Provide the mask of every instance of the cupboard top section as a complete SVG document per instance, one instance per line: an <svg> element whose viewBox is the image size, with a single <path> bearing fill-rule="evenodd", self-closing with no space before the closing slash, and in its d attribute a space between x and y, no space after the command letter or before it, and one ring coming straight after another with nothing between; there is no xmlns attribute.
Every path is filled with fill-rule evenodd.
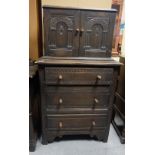
<svg viewBox="0 0 155 155"><path fill-rule="evenodd" d="M116 12L111 10L80 10L64 8L65 9L59 8L44 7L43 12L43 16L44 38L44 55L48 56L59 57L111 57L113 34L115 22Z"/></svg>
<svg viewBox="0 0 155 155"><path fill-rule="evenodd" d="M111 12L117 12L117 10L116 9L112 9L100 8L81 8L75 7L77 8L73 7L68 7L56 6L44 5L43 8L49 9L47 8L52 9L62 9L75 10L87 10L92 11L90 10L96 11L94 10L98 11Z"/></svg>

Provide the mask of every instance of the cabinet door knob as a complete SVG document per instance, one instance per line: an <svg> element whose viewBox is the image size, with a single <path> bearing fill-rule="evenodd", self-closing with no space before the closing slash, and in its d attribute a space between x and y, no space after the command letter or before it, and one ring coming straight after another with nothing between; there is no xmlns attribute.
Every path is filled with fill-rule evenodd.
<svg viewBox="0 0 155 155"><path fill-rule="evenodd" d="M59 99L59 104L62 104L63 102L62 98Z"/></svg>
<svg viewBox="0 0 155 155"><path fill-rule="evenodd" d="M75 31L75 36L77 36L79 32L79 31L78 27Z"/></svg>
<svg viewBox="0 0 155 155"><path fill-rule="evenodd" d="M59 128L62 128L63 125L62 122L59 122Z"/></svg>
<svg viewBox="0 0 155 155"><path fill-rule="evenodd" d="M60 80L64 79L63 78L62 75L59 75L58 78Z"/></svg>
<svg viewBox="0 0 155 155"><path fill-rule="evenodd" d="M96 123L95 121L92 121L92 125L93 127L97 124Z"/></svg>
<svg viewBox="0 0 155 155"><path fill-rule="evenodd" d="M97 75L97 80L101 80L102 78L102 76L101 75Z"/></svg>
<svg viewBox="0 0 155 155"><path fill-rule="evenodd" d="M94 102L97 103L99 103L99 100L96 98L94 98Z"/></svg>

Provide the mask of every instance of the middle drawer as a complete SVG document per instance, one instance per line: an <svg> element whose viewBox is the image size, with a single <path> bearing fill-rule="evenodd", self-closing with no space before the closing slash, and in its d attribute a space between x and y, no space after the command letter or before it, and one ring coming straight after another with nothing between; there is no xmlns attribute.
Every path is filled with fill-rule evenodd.
<svg viewBox="0 0 155 155"><path fill-rule="evenodd" d="M83 87L77 86L60 87L52 86L46 86L45 89L45 96L47 107L56 108L79 108L85 107L88 108L104 108L109 106L110 97L111 91L111 86L109 85L105 86L95 87L81 86Z"/></svg>

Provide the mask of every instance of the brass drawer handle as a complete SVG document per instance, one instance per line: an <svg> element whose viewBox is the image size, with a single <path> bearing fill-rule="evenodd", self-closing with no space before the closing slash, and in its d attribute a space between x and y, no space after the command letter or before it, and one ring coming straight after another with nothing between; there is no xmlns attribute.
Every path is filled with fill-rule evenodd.
<svg viewBox="0 0 155 155"><path fill-rule="evenodd" d="M92 125L93 127L96 126L96 122L94 121L92 121Z"/></svg>
<svg viewBox="0 0 155 155"><path fill-rule="evenodd" d="M99 100L96 98L94 98L94 102L97 103L99 103Z"/></svg>
<svg viewBox="0 0 155 155"><path fill-rule="evenodd" d="M101 80L102 78L102 76L101 75L97 75L97 80Z"/></svg>
<svg viewBox="0 0 155 155"><path fill-rule="evenodd" d="M59 75L58 78L60 80L64 79L63 78L62 75Z"/></svg>
<svg viewBox="0 0 155 155"><path fill-rule="evenodd" d="M62 98L59 99L59 104L62 104L63 102Z"/></svg>
<svg viewBox="0 0 155 155"><path fill-rule="evenodd" d="M63 126L62 122L59 122L59 128L61 129Z"/></svg>

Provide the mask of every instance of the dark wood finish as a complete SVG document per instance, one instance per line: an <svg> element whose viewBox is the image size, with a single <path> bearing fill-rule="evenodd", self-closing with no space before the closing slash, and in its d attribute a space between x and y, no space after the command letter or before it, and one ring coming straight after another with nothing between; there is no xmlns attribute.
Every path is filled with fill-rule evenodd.
<svg viewBox="0 0 155 155"><path fill-rule="evenodd" d="M93 110L95 110L97 108L108 108L109 106L109 101L111 93L111 86L93 87L80 86L68 87L63 87L51 86L45 88L46 94L46 99L47 107L60 110L63 108L90 108Z"/></svg>
<svg viewBox="0 0 155 155"><path fill-rule="evenodd" d="M110 123L111 119L113 99L116 85L117 76L119 69L120 64L110 59L106 60L107 66L102 59L97 60L89 59L82 59L78 58L69 59L67 66L65 66L67 58L62 59L58 58L47 57L43 57L38 60L40 77L41 88L42 104L42 143L45 144L52 141L57 137L62 137L63 135L82 134L88 134L93 137L96 136L100 140L106 142L108 138ZM103 83L99 84L95 84L92 80L96 79L99 72L102 77L98 76L98 80L101 80L103 75L104 79L107 75L107 81L112 81L109 83L105 83L103 78ZM57 83L57 79L60 80L64 80L64 83ZM94 126L93 131L90 131L91 125ZM81 63L77 64L76 60ZM101 121L104 125L100 125ZM82 64L83 60L86 62ZM58 65L60 67L54 67ZM98 68L96 64L99 64ZM86 75L89 73L89 76Z"/></svg>
<svg viewBox="0 0 155 155"><path fill-rule="evenodd" d="M99 57L110 57L111 55L112 46L113 32L115 19L116 11L112 10L99 10L93 11L81 9L64 9L56 8L44 7L44 45L45 55L56 56L71 56L69 57L76 56Z"/></svg>
<svg viewBox="0 0 155 155"><path fill-rule="evenodd" d="M47 129L47 138L48 136L47 141L49 142L53 142L55 138L56 137L62 138L64 135L70 136L68 135L78 135L79 138L79 135L91 135L89 136L93 138L94 137L95 137L99 140L105 142L107 142L107 137L105 136L106 128L102 128L102 130L84 130L80 132L80 131L75 130L65 131L63 130L59 131L61 130L57 131L48 131Z"/></svg>
<svg viewBox="0 0 155 155"><path fill-rule="evenodd" d="M44 38L45 42L44 45L45 55L56 56L76 56L78 55L79 39L79 34L78 36L79 31L80 17L80 12L76 10L71 10L51 9L48 8L44 9Z"/></svg>
<svg viewBox="0 0 155 155"><path fill-rule="evenodd" d="M31 152L35 151L36 144L38 136L39 136L40 130L40 120L39 115L40 117L39 106L39 82L38 77L37 66L32 63L34 62L31 62L29 68L29 151Z"/></svg>
<svg viewBox="0 0 155 155"><path fill-rule="evenodd" d="M123 63L123 64L120 69L120 75L118 79L117 89L115 94L114 105L113 114L112 123L120 139L120 141L123 145L125 142L125 57L120 56L122 57L120 57L120 62ZM122 120L123 124L121 125L118 124L115 119L117 117L118 117Z"/></svg>
<svg viewBox="0 0 155 155"><path fill-rule="evenodd" d="M104 66L105 68L105 66L109 68L110 67L118 66L119 68L120 64L120 63L116 61L115 61L111 58L99 58L77 57L56 57L44 56L40 58L35 62L38 64L44 66L56 66L60 67L65 66L75 66L73 67L77 66L80 67L78 66L83 66L96 67L94 68L99 67L99 68Z"/></svg>
<svg viewBox="0 0 155 155"><path fill-rule="evenodd" d="M113 72L113 68L82 68L76 67L78 68L66 67L45 67L45 80L46 84L59 85L83 85L81 84L88 85L98 85L111 84L113 79L112 78ZM61 80L60 78L61 76Z"/></svg>
<svg viewBox="0 0 155 155"><path fill-rule="evenodd" d="M65 135L83 135L87 134L104 142L107 142L112 114L113 106L113 101L115 92L117 77L119 73L120 63L115 61L111 58L112 38L116 12L116 10L95 9L73 8L62 8L46 6L43 7L44 19L44 48L45 52L43 57L42 57L36 62L39 67L40 84L41 92L42 140L42 144L47 144L52 141L57 137L61 137Z"/></svg>
<svg viewBox="0 0 155 155"><path fill-rule="evenodd" d="M80 56L95 57L110 57L111 55L112 43L113 33L115 18L115 13L112 12L112 13L101 11L81 11L81 27L80 46Z"/></svg>
<svg viewBox="0 0 155 155"><path fill-rule="evenodd" d="M42 13L41 0L29 0L29 58L34 59L32 60L37 60L39 57L43 55L42 50L43 49L42 42Z"/></svg>
<svg viewBox="0 0 155 155"><path fill-rule="evenodd" d="M46 122L47 120L46 125L47 125L46 128L51 131L66 130L98 130L103 128L107 126L107 120L108 122L107 116L102 114L99 115L95 114L96 115L91 114L85 115L86 114L81 115L77 114L76 115L71 114L73 115L47 115Z"/></svg>

